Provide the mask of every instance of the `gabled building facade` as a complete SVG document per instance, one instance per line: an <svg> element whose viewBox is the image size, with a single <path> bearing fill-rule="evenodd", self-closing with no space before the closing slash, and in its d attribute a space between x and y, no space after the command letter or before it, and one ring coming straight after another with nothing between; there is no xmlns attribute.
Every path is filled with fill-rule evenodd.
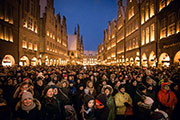
<svg viewBox="0 0 180 120"><path fill-rule="evenodd" d="M122 5L122 0L118 0L118 13L117 20L115 28L112 27L112 23L108 22L108 27L105 31L103 43L105 48L105 56L104 61L106 61L106 64L112 64L116 63L116 65L122 64L127 65L132 65L149 67L160 66L180 65L180 52L179 35L180 25L179 21L180 9L180 3L176 0L127 0L127 5ZM113 53L112 47L116 48L116 52L115 57ZM98 61L101 57L102 53L98 51ZM113 43L113 37L116 41L116 45L115 43L115 47ZM116 33L111 32L116 30ZM113 33L115 34L115 38L114 37Z"/></svg>

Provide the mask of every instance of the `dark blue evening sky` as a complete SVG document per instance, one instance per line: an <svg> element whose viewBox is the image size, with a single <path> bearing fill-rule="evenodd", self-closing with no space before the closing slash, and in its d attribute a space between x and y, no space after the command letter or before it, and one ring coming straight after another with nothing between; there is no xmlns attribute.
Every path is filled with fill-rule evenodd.
<svg viewBox="0 0 180 120"><path fill-rule="evenodd" d="M98 43L99 44L103 42L103 32L106 27L107 29L108 21L112 21L113 17L115 20L117 17L117 0L54 0L55 14L59 13L62 15L60 16L65 16L67 21L67 30L68 34L72 34L74 33L74 29L77 24L79 24L80 28L80 34L84 35L83 36L84 44L84 49L87 50L97 50Z"/></svg>

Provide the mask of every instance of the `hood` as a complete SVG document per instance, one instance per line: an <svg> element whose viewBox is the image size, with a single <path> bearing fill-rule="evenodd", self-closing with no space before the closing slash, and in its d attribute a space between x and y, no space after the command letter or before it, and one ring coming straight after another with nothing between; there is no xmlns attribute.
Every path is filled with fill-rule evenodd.
<svg viewBox="0 0 180 120"><path fill-rule="evenodd" d="M62 80L60 83L60 88L62 88L64 81L66 84L66 88L70 87L69 86L69 81L65 80Z"/></svg>
<svg viewBox="0 0 180 120"><path fill-rule="evenodd" d="M165 82L161 84L161 90L165 92L166 92L168 91L163 88L165 85L169 85L167 84L169 83Z"/></svg>
<svg viewBox="0 0 180 120"><path fill-rule="evenodd" d="M103 86L103 88L101 90L102 93L104 93L106 89L109 89L110 90L110 94L114 93L113 92L113 88L109 85L107 85Z"/></svg>

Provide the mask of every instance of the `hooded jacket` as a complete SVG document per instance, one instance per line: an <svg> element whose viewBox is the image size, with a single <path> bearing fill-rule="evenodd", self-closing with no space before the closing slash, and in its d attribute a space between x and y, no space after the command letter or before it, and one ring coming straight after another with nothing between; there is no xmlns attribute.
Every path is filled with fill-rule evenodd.
<svg viewBox="0 0 180 120"><path fill-rule="evenodd" d="M158 93L158 100L160 103L162 105L169 108L173 109L173 106L174 108L177 102L177 100L176 96L173 91L169 90L169 91L165 89L164 88L165 85L168 85L168 83L162 83L161 85L161 89Z"/></svg>

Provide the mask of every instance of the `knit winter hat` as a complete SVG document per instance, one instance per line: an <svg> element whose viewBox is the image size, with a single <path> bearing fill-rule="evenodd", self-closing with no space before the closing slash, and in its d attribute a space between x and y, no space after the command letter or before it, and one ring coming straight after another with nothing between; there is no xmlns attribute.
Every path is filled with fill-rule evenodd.
<svg viewBox="0 0 180 120"><path fill-rule="evenodd" d="M21 99L21 101L24 101L26 99L32 99L33 100L34 99L32 93L27 91L25 91L22 96Z"/></svg>

